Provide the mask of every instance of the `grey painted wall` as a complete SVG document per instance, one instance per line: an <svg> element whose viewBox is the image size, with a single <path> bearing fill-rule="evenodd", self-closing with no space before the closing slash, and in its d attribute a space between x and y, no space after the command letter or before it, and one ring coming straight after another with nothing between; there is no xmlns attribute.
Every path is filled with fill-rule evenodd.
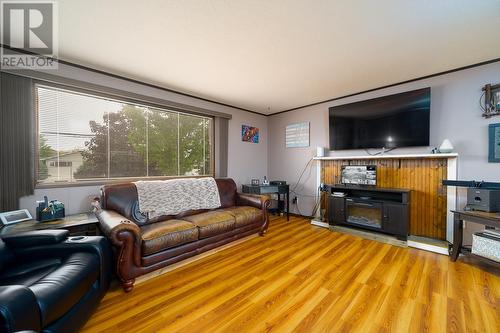
<svg viewBox="0 0 500 333"><path fill-rule="evenodd" d="M459 177L466 179L500 181L500 164L487 163L487 126L491 123L500 122L500 117L487 120L482 118L478 103L483 84L500 82L500 62L487 65L356 96L267 117L181 95L139 85L134 83L61 65L58 75L146 95L232 114L229 126L229 156L228 175L236 180L239 186L243 183L249 183L252 178L261 178L266 174L271 179L284 179L294 186L299 176L309 159L313 157L317 146L328 147L328 107L429 86L432 87L431 138L431 146L437 146L445 138L449 138L459 154ZM20 199L20 206L34 211L34 203L44 195L64 201L69 214L89 210L89 199L99 194L99 186L47 189L35 189L35 195ZM316 170L317 162L313 162L304 174L300 185L295 188L299 198L298 205L302 215L310 215L315 202ZM310 148L285 148L285 125L302 121L310 121ZM256 126L260 128L260 144L255 144L241 142L241 124ZM429 147L395 150L393 154L408 153L429 152ZM365 151L330 152L331 156L365 155ZM292 207L292 212L299 213L296 207Z"/></svg>
<svg viewBox="0 0 500 333"><path fill-rule="evenodd" d="M135 93L185 104L230 114L233 118L229 121L228 170L228 176L234 178L239 187L243 183L249 183L252 178L261 178L268 173L267 149L268 145L268 121L267 117L233 108L162 90L153 88L116 78L61 64L56 74L50 70L50 74L114 88ZM80 187L66 187L46 189L36 189L34 195L20 198L20 208L27 208L34 214L35 200L41 200L45 194L51 199L57 198L65 203L67 214L71 214L88 211L90 199L98 195L100 186L84 186ZM254 126L260 128L260 144L241 142L241 124Z"/></svg>
<svg viewBox="0 0 500 333"><path fill-rule="evenodd" d="M270 130L269 143L269 171L270 179L283 179L294 185L308 160L314 155L317 146L329 147L328 120L328 107L411 90L431 86L431 146L438 146L445 138L449 138L459 155L458 174L461 179L500 181L500 163L487 163L487 153L488 149L487 132L488 124L500 122L500 117L488 119L482 118L479 103L481 88L485 83L500 83L500 62L418 81L347 98L300 109L269 117L268 126ZM314 162L312 166L306 171L301 183L297 188L299 209L303 215L310 215L315 202L316 180L315 170L320 162ZM285 148L285 127L290 123L310 121L310 148ZM430 153L430 147L408 149L397 149L391 154L414 153ZM331 151L330 156L368 155L363 150L351 150L349 151ZM461 190L459 204L462 205L464 198ZM297 208L293 206L293 211L297 213Z"/></svg>

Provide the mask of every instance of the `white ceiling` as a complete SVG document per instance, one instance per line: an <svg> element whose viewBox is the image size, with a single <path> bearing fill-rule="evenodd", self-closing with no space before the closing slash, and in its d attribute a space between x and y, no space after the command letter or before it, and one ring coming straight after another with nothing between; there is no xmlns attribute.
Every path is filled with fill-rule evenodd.
<svg viewBox="0 0 500 333"><path fill-rule="evenodd" d="M480 62L500 57L500 0L336 0L281 0L209 0L147 1L131 0L59 0L59 57L64 60L103 70L183 92L267 114Z"/></svg>

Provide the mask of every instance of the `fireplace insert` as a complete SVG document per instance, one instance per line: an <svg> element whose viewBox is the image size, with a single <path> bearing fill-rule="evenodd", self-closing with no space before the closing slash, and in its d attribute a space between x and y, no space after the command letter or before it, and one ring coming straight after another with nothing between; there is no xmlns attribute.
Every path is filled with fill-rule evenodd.
<svg viewBox="0 0 500 333"><path fill-rule="evenodd" d="M346 224L360 225L362 226L380 229L382 228L382 204L378 202L370 201L368 202L364 200L360 199L346 199Z"/></svg>

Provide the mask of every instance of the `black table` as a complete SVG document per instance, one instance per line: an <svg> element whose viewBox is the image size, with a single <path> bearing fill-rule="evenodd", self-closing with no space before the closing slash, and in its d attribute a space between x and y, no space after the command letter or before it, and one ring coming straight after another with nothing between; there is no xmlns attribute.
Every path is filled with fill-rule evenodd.
<svg viewBox="0 0 500 333"><path fill-rule="evenodd" d="M463 223L464 221L476 223L491 227L500 227L500 213L491 213L476 211L452 211L454 215L454 222L453 245L450 251L450 257L451 261L456 261L461 251L464 250L462 246L463 238ZM478 256L473 256L484 261L497 265L500 265L494 261Z"/></svg>
<svg viewBox="0 0 500 333"><path fill-rule="evenodd" d="M286 209L287 221L289 221L289 185L242 185L242 192L244 193L261 195L262 194L278 194L278 211L282 212L279 207L279 203L281 200L281 195L284 195L286 202Z"/></svg>
<svg viewBox="0 0 500 333"><path fill-rule="evenodd" d="M81 213L83 214L67 215L65 218L51 221L41 222L34 220L23 221L15 224L4 226L0 229L0 235L6 235L30 231L53 229L65 229L69 231L71 236L93 236L100 235L99 222L94 213Z"/></svg>

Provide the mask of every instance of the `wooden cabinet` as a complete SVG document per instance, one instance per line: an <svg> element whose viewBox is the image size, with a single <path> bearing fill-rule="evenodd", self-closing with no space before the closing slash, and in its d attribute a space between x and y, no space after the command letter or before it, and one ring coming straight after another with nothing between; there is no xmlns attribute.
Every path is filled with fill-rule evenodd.
<svg viewBox="0 0 500 333"><path fill-rule="evenodd" d="M385 202L382 209L383 211L383 220L382 218L383 229L385 232L397 235L408 235L408 206L404 204L391 203Z"/></svg>
<svg viewBox="0 0 500 333"><path fill-rule="evenodd" d="M343 159L325 159L320 161L321 174L320 182L326 184L337 184L341 179L342 165L377 165L377 188L400 189L411 189L411 203L409 202L409 213L408 234L435 239L446 240L447 230L447 216L449 209L455 206L450 206L449 193L455 193L454 189L443 186L442 181L446 179L453 179L455 171L456 155L435 154L426 157L410 156L398 158L387 156L380 157L375 156L361 159L347 157ZM453 160L453 164L449 169L448 162ZM452 175L447 173L451 170L455 170Z"/></svg>
<svg viewBox="0 0 500 333"><path fill-rule="evenodd" d="M330 185L328 188L329 205L328 214L330 225L343 225L375 231L393 235L401 239L406 239L408 235L410 191L403 189L397 189L358 187L350 187L342 185ZM333 192L340 192L345 194L345 197L333 196Z"/></svg>
<svg viewBox="0 0 500 333"><path fill-rule="evenodd" d="M339 197L332 197L330 201L331 203L329 211L329 224L332 225L337 225L343 223L345 220L345 198Z"/></svg>

